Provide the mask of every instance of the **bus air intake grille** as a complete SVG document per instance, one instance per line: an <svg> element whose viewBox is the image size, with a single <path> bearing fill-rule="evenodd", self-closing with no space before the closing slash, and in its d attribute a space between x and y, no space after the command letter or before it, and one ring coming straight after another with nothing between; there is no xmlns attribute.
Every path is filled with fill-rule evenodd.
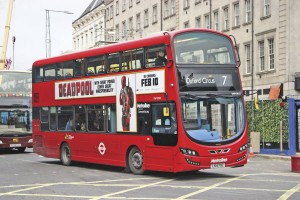
<svg viewBox="0 0 300 200"><path fill-rule="evenodd" d="M212 150L208 150L210 154L224 154L230 152L230 148L225 148L227 149L222 149Z"/></svg>

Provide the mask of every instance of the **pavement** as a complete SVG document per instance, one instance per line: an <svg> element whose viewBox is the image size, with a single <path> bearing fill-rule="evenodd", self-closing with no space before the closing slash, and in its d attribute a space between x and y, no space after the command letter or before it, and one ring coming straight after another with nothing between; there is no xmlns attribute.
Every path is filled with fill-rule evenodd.
<svg viewBox="0 0 300 200"><path fill-rule="evenodd" d="M255 154L251 156L249 154L249 157L253 157L258 156L256 157L261 157L269 159L285 160L291 160L291 156L284 155L280 155L266 154ZM300 156L300 155L298 155L296 156Z"/></svg>

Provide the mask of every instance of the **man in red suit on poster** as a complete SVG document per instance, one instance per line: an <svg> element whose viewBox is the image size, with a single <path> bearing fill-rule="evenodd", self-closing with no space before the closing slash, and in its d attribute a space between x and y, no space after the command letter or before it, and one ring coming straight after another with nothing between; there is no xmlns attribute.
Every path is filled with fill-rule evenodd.
<svg viewBox="0 0 300 200"><path fill-rule="evenodd" d="M122 123L123 131L130 131L130 116L131 118L130 110L133 106L134 101L133 97L133 93L132 89L129 85L129 80L128 83L128 87L126 84L126 76L122 76L121 81L122 88L120 91L120 105L122 105Z"/></svg>

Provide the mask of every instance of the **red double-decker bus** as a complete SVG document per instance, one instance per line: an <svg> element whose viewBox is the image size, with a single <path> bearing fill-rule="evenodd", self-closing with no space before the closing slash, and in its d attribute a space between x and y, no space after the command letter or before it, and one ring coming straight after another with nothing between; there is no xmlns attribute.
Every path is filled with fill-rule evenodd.
<svg viewBox="0 0 300 200"><path fill-rule="evenodd" d="M60 159L64 165L70 165L72 161L78 161L125 167L135 174L142 174L146 170L173 172L189 171L212 168L244 166L247 162L247 149L248 135L245 108L243 97L236 50L230 37L222 33L204 29L185 29L179 31L167 32L151 37L109 45L102 47L36 61L33 65L33 101L33 144L34 152L46 157Z"/></svg>

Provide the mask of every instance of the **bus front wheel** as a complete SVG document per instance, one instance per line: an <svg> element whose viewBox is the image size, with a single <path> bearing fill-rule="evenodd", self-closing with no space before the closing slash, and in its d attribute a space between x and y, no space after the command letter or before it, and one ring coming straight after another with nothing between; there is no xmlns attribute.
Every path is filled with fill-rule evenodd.
<svg viewBox="0 0 300 200"><path fill-rule="evenodd" d="M130 171L134 174L139 175L143 174L144 173L143 164L143 157L141 152L137 147L133 147L130 151L128 157L128 163Z"/></svg>
<svg viewBox="0 0 300 200"><path fill-rule="evenodd" d="M66 143L65 143L61 146L60 153L60 158L63 165L67 166L71 165L71 150L68 144Z"/></svg>

